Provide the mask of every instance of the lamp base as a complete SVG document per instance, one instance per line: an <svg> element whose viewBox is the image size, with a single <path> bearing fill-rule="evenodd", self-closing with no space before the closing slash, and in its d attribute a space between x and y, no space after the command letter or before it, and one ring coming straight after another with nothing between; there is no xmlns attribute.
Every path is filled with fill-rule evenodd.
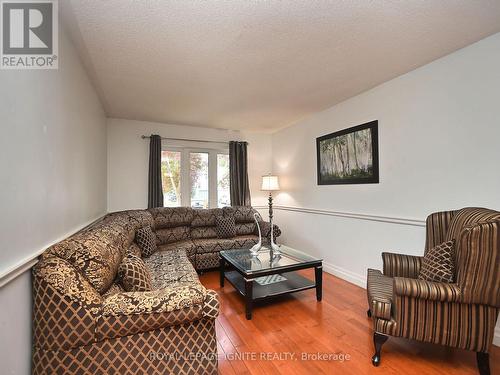
<svg viewBox="0 0 500 375"><path fill-rule="evenodd" d="M275 254L281 254L280 248L274 241L274 228L273 224L272 215L270 215L270 251ZM272 199L270 196L270 200L272 201ZM272 203L270 203L271 205L272 207ZM270 212L272 212L271 210L270 208Z"/></svg>

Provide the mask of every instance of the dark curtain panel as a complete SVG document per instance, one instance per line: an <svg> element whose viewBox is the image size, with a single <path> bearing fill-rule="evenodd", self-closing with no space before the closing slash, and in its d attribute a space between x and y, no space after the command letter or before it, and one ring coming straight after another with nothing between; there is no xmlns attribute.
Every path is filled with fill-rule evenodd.
<svg viewBox="0 0 500 375"><path fill-rule="evenodd" d="M229 146L230 174L230 198L232 206L250 206L251 202L248 177L247 158L247 142L242 142L230 141Z"/></svg>
<svg viewBox="0 0 500 375"><path fill-rule="evenodd" d="M149 166L148 185L148 208L163 207L162 177L161 174L161 137L158 135L151 135L150 138Z"/></svg>

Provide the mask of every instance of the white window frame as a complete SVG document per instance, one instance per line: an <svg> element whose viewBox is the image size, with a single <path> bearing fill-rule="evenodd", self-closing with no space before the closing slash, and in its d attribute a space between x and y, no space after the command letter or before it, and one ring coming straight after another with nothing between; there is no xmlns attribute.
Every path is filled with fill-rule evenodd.
<svg viewBox="0 0 500 375"><path fill-rule="evenodd" d="M180 146L182 145L162 144L162 151L181 152L181 178L180 182L181 186L181 206L187 207L191 207L191 192L190 169L190 153L208 153L208 168L209 208L218 208L218 203L217 169L217 155L220 154L228 155L229 153L228 145L226 143L225 147L214 144L214 148L203 148L192 145Z"/></svg>

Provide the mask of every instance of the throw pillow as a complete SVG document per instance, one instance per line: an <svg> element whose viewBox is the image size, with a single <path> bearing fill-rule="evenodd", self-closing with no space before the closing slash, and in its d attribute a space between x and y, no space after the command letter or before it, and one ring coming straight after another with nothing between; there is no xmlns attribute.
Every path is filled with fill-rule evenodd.
<svg viewBox="0 0 500 375"><path fill-rule="evenodd" d="M235 236L236 235L235 218L233 217L229 217L217 216L216 219L216 227L217 237L220 238L231 238Z"/></svg>
<svg viewBox="0 0 500 375"><path fill-rule="evenodd" d="M122 261L118 270L118 277L125 291L130 292L138 292L149 291L152 289L150 273L142 259L134 255L127 255Z"/></svg>
<svg viewBox="0 0 500 375"><path fill-rule="evenodd" d="M427 251L423 259L418 278L422 280L437 282L445 282L449 283L453 282L454 276L454 264L453 260L454 246L454 240L451 240L438 245Z"/></svg>
<svg viewBox="0 0 500 375"><path fill-rule="evenodd" d="M148 226L137 230L135 238L136 243L140 247L141 251L143 257L148 257L153 254L157 250L156 237L152 230L150 226Z"/></svg>

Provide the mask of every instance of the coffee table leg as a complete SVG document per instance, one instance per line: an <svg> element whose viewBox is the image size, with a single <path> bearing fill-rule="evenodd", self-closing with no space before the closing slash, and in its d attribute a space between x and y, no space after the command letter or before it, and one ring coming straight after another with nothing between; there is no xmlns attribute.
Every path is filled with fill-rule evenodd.
<svg viewBox="0 0 500 375"><path fill-rule="evenodd" d="M245 301L246 319L251 321L252 317L253 299L253 281L252 279L248 279L244 278L245 284Z"/></svg>
<svg viewBox="0 0 500 375"><path fill-rule="evenodd" d="M316 291L317 301L321 301L322 299L322 266L319 266L315 267L315 273Z"/></svg>
<svg viewBox="0 0 500 375"><path fill-rule="evenodd" d="M224 287L225 269L225 259L220 256L220 261L219 265L220 265L219 269L220 273L220 287Z"/></svg>

